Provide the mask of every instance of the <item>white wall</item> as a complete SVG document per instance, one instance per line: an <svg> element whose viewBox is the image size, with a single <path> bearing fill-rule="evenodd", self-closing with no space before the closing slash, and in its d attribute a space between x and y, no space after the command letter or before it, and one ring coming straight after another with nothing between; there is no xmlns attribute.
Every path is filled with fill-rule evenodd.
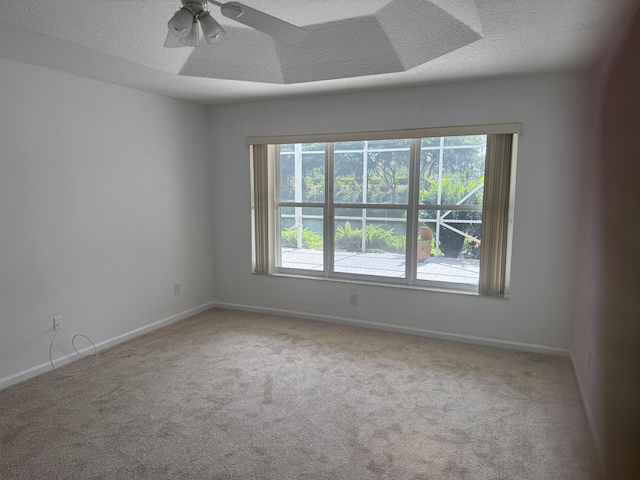
<svg viewBox="0 0 640 480"><path fill-rule="evenodd" d="M577 185L574 179L574 119L583 79L579 76L567 74L483 81L385 91L260 102L214 107L210 111L210 143L213 159L214 290L217 303L231 307L299 314L336 321L363 321L416 332L442 332L445 338L462 339L466 336L487 338L494 344L522 343L521 348L561 353L568 349L577 260L575 248L579 238ZM375 130L523 121L525 134L520 138L510 299L506 300L437 292L419 291L377 286L359 286L326 281L251 275L249 155L244 136ZM350 306L349 299L351 292L359 293L359 306Z"/></svg>
<svg viewBox="0 0 640 480"><path fill-rule="evenodd" d="M0 387L46 369L53 315L63 315L64 326L53 354L58 357L70 352L70 339L73 333L83 333L99 343L163 320L171 320L212 300L212 281L210 169L206 140L207 108L42 68L0 59ZM174 295L174 283L181 283L181 295Z"/></svg>

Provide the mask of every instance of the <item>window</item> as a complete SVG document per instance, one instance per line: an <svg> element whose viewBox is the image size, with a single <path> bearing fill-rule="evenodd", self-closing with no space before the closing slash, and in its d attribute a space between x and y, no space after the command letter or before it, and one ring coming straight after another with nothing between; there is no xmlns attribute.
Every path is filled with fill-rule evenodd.
<svg viewBox="0 0 640 480"><path fill-rule="evenodd" d="M325 135L306 137L249 138L248 142L252 145L254 265L255 273L275 273L470 291L501 296L508 291L508 258L513 142L520 130L519 124L410 131Z"/></svg>

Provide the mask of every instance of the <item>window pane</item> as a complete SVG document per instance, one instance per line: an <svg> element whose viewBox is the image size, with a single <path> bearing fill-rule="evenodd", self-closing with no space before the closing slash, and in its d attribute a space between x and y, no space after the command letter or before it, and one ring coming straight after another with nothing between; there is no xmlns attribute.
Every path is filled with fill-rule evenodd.
<svg viewBox="0 0 640 480"><path fill-rule="evenodd" d="M325 152L326 144L324 143L311 143L307 144L301 144L302 150L304 152L324 153Z"/></svg>
<svg viewBox="0 0 640 480"><path fill-rule="evenodd" d="M364 152L340 152L336 151L334 154L334 202L339 203L363 203L363 166Z"/></svg>
<svg viewBox="0 0 640 480"><path fill-rule="evenodd" d="M366 202L375 203L406 204L408 200L409 172L410 155L409 146L409 140L395 141L386 141L370 142L367 158L367 189ZM372 144L384 144L390 150L376 150L371 148Z"/></svg>
<svg viewBox="0 0 640 480"><path fill-rule="evenodd" d="M452 204L467 205L482 205L483 198L486 140L486 136L471 136L469 137L445 137L445 143L462 145L458 147L438 149L421 150L420 171L420 205Z"/></svg>
<svg viewBox="0 0 640 480"><path fill-rule="evenodd" d="M363 209L343 208L335 208L334 213L335 217L344 220L348 220L354 221L358 222L362 220L363 215L362 213Z"/></svg>
<svg viewBox="0 0 640 480"><path fill-rule="evenodd" d="M366 209L340 209L340 216L336 211L335 231L334 272L401 278L405 278L406 236L406 211L401 211L402 216L396 217L397 211L385 211L388 215L379 215L375 217L370 217ZM377 213L384 213L379 209Z"/></svg>
<svg viewBox="0 0 640 480"><path fill-rule="evenodd" d="M279 209L280 213L281 225L282 228L289 228L295 224L295 215L296 207L280 207Z"/></svg>
<svg viewBox="0 0 640 480"><path fill-rule="evenodd" d="M460 211L420 210L418 224L417 279L451 283L459 283L471 285L479 285L479 265L482 225L481 221L482 217L481 212L475 211Z"/></svg>
<svg viewBox="0 0 640 480"><path fill-rule="evenodd" d="M306 202L323 203L325 192L325 144L289 144L280 146L280 162L279 166L280 176L280 183L279 202Z"/></svg>
<svg viewBox="0 0 640 480"><path fill-rule="evenodd" d="M421 141L421 147L439 147L440 145L440 137L431 137L429 138L423 138Z"/></svg>
<svg viewBox="0 0 640 480"><path fill-rule="evenodd" d="M475 145L486 145L486 135L472 135L468 136L464 136L444 137L444 145L447 146Z"/></svg>
<svg viewBox="0 0 640 480"><path fill-rule="evenodd" d="M374 218L377 222L379 220L390 219L389 221L393 222L396 219L402 219L403 221L406 219L407 211L404 209L373 209L370 208L366 210L367 218L376 217Z"/></svg>
<svg viewBox="0 0 640 480"><path fill-rule="evenodd" d="M303 189L301 202L324 202L325 188L325 157L324 153L313 153L303 152L302 157L302 185Z"/></svg>
<svg viewBox="0 0 640 480"><path fill-rule="evenodd" d="M281 226L280 245L281 260L277 267L323 271L323 218L322 209L317 208L285 207L279 207L278 211Z"/></svg>
<svg viewBox="0 0 640 480"><path fill-rule="evenodd" d="M392 140L376 140L367 142L369 150L386 149L404 149L408 150L410 147L410 139L394 139Z"/></svg>
<svg viewBox="0 0 640 480"><path fill-rule="evenodd" d="M358 151L356 150L362 151L364 148L365 142L361 141L351 141L347 142L338 142L334 143L334 151L337 153L344 151Z"/></svg>
<svg viewBox="0 0 640 480"><path fill-rule="evenodd" d="M427 205L438 205L440 199L439 190L440 166L440 150L422 150L420 156L420 190L419 192L420 204Z"/></svg>
<svg viewBox="0 0 640 480"><path fill-rule="evenodd" d="M444 150L444 156L442 173L441 204L470 204L481 205L484 179L485 153L486 146L474 148L454 148Z"/></svg>
<svg viewBox="0 0 640 480"><path fill-rule="evenodd" d="M280 201L285 202L295 202L295 157L293 152L283 151L285 147L293 147L293 145L281 145L280 162L279 168L280 174Z"/></svg>

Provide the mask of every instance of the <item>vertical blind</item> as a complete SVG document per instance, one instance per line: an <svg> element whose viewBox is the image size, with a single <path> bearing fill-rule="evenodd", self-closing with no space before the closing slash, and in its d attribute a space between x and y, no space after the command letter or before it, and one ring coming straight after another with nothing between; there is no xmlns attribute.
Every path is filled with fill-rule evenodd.
<svg viewBox="0 0 640 480"><path fill-rule="evenodd" d="M512 147L512 135L487 135L487 143L485 165L485 180L483 204L483 212L482 241L480 255L480 270L479 293L484 295L499 296L504 296L506 268L507 236L509 224L509 211Z"/></svg>
<svg viewBox="0 0 640 480"><path fill-rule="evenodd" d="M273 208L271 190L271 165L273 161L273 155L269 155L269 150L275 147L267 145L254 145L252 153L253 185L253 204L255 255L255 262L254 269L255 273L271 273L274 268L274 262L271 250L270 243L274 241L272 225L273 221L270 214Z"/></svg>

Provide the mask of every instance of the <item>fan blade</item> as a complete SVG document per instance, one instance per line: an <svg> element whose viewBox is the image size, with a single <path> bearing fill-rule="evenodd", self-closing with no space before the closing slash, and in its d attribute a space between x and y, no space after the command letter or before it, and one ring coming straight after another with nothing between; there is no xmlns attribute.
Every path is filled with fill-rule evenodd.
<svg viewBox="0 0 640 480"><path fill-rule="evenodd" d="M299 43L303 39L307 32L303 29L260 11L247 6L238 2L231 2L220 5L222 14L227 17L248 26L265 33L277 39L290 43Z"/></svg>

